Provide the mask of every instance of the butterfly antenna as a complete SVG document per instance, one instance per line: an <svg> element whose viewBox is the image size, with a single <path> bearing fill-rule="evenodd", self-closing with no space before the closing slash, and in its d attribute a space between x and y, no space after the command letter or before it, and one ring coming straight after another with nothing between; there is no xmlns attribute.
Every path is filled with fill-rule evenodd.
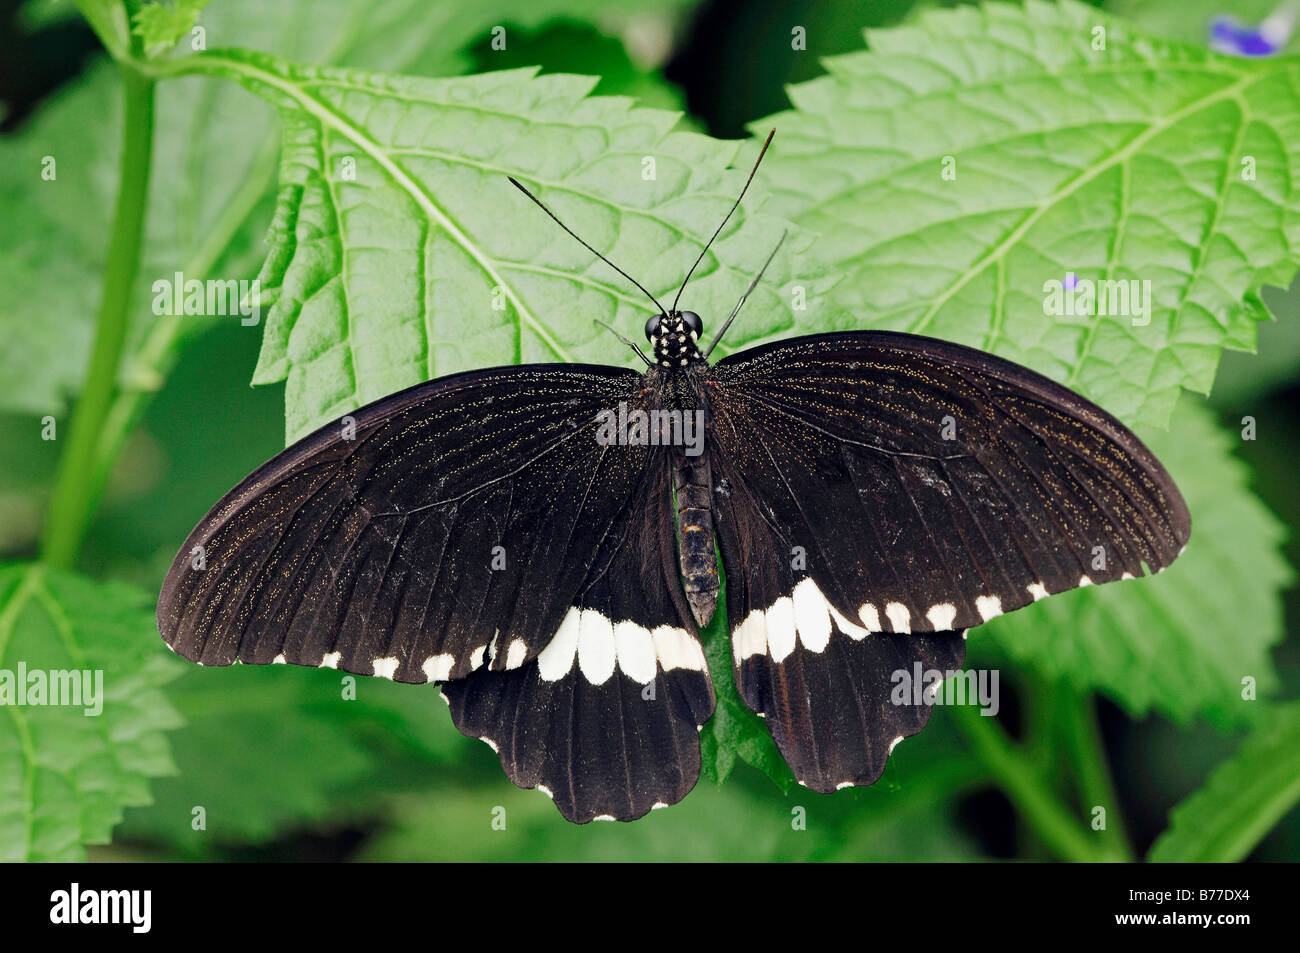
<svg viewBox="0 0 1300 953"><path fill-rule="evenodd" d="M667 313L651 293L642 285L579 236L565 224L533 194L515 178L508 177L509 181L541 209L567 233L635 286L650 299L661 314Z"/></svg>
<svg viewBox="0 0 1300 953"><path fill-rule="evenodd" d="M788 230L783 232L777 244L768 257L759 271L740 298L733 311L721 328L704 354L706 358L710 355L738 314L750 293L754 290L762 278L766 270L778 252L788 235Z"/></svg>
<svg viewBox="0 0 1300 953"><path fill-rule="evenodd" d="M647 366L653 366L653 362L643 353L636 343L631 340L620 333L614 328L605 322L597 318L593 318L593 322L603 327L623 343L628 346L645 362Z"/></svg>
<svg viewBox="0 0 1300 953"><path fill-rule="evenodd" d="M681 295L687 283L711 246L738 207L755 175L760 164L776 132L774 127L769 134L740 193L725 217L702 250L687 274L673 301L673 309L675 313Z"/></svg>

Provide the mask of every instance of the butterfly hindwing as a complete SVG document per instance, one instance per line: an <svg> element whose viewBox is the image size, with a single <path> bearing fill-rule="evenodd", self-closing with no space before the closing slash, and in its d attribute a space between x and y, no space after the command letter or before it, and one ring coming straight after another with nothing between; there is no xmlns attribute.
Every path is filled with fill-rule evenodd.
<svg viewBox="0 0 1300 953"><path fill-rule="evenodd" d="M704 657L678 575L666 453L657 453L630 502L606 536L586 579L554 637L538 656L515 670L476 672L442 687L460 732L486 741L496 750L509 777L520 787L539 788L552 797L566 818L580 823L599 818L630 820L682 799L696 783L700 769L699 728L713 712L713 694Z"/></svg>
<svg viewBox="0 0 1300 953"><path fill-rule="evenodd" d="M899 690L900 678L912 683L918 673L955 671L964 661L964 643L961 631L906 635L868 631L848 618L825 596L806 567L818 554L799 550L785 531L762 513L762 505L737 471L720 458L715 465L715 477L720 474L716 514L726 581L726 600L737 689L750 708L761 714L788 765L801 783L824 794L849 785L867 785L877 781L896 742L919 732L929 720L930 706L916 692Z"/></svg>
<svg viewBox="0 0 1300 953"><path fill-rule="evenodd" d="M289 662L418 682L460 678L482 667L500 671L534 658L556 633L596 558L602 539L640 484L652 448L602 445L593 437L600 411L634 398L641 375L617 368L545 365L472 372L421 385L367 406L286 449L236 487L198 524L167 575L157 608L160 631L176 653L204 664Z"/></svg>
<svg viewBox="0 0 1300 953"><path fill-rule="evenodd" d="M917 336L882 332L851 332L802 338L741 352L715 364L709 388L714 421L712 446L748 486L766 518L809 555L809 574L843 614L869 631L924 632L964 629L1063 590L1155 572L1171 563L1188 539L1190 521L1183 499L1158 461L1125 426L1079 396L1031 371L969 348Z"/></svg>

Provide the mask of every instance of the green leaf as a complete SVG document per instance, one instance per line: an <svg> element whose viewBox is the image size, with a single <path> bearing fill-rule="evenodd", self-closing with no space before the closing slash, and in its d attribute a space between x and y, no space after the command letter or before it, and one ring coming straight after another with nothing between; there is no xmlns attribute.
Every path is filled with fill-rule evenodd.
<svg viewBox="0 0 1300 953"><path fill-rule="evenodd" d="M1204 409L1185 402L1175 414L1170 431L1144 431L1142 438L1165 465L1186 498L1192 517L1192 536L1184 554L1160 575L1066 592L994 620L970 633L973 650L981 637L992 636L1006 652L1052 679L1062 678L1079 687L1104 691L1136 717L1153 710L1182 723L1199 714L1219 725L1241 724L1253 717L1256 703L1242 700L1244 678L1252 678L1261 696L1275 689L1278 681L1269 652L1284 636L1282 594L1295 576L1281 554L1286 528L1251 492L1249 469L1231 454L1237 434L1218 428Z"/></svg>
<svg viewBox="0 0 1300 953"><path fill-rule="evenodd" d="M702 776L720 786L732 774L737 755L770 778L784 792L788 792L795 779L763 723L741 698L734 684L731 640L727 623L725 580L719 563L719 573L725 584L711 623L701 634L716 696L715 713L701 733Z"/></svg>
<svg viewBox="0 0 1300 953"><path fill-rule="evenodd" d="M149 803L148 779L174 771L164 733L180 721L158 687L178 673L181 667L159 650L150 597L122 584L93 582L77 575L32 564L0 564L0 670L17 679L20 664L27 673L76 670L102 674L102 711L94 716L83 706L19 705L17 697L0 706L0 860L82 860L85 844L105 844L124 807Z"/></svg>
<svg viewBox="0 0 1300 953"><path fill-rule="evenodd" d="M1300 255L1300 64L1294 57L1244 61L1154 39L1088 5L1031 1L1023 7L1004 4L923 11L910 26L867 32L869 51L827 59L828 76L789 89L794 110L753 124L753 130L781 129L765 174L775 193L772 208L820 235L814 251L844 274L835 295L863 324L932 335L990 350L1063 381L1132 424L1166 425L1182 387L1208 393L1222 348L1251 349L1265 310L1257 295L1262 284L1287 285ZM1057 315L1045 313L1046 283L1071 273L1090 281L1150 281L1149 324L1139 315ZM1104 28L1104 50L1093 47ZM1250 158L1255 178L1244 178Z"/></svg>
<svg viewBox="0 0 1300 953"><path fill-rule="evenodd" d="M232 670L190 668L168 691L186 723L172 738L179 774L154 784L154 804L128 812L120 836L165 842L190 855L207 855L218 844L262 842L287 831L374 812L382 800L418 784L428 784L469 744L454 731L435 690L284 666L242 667ZM203 807L205 825L197 831L192 823L194 807ZM354 687L351 697L344 697L345 680Z"/></svg>
<svg viewBox="0 0 1300 953"><path fill-rule="evenodd" d="M597 861L633 858L648 861L764 860L785 857L808 859L812 851L826 847L830 838L826 830L792 831L790 809L775 797L755 798L735 784L720 788L701 785L671 810L655 811L633 824L591 824L578 827L565 821L546 798L534 791L520 790L503 781L491 785L450 785L400 803L393 825L366 845L361 860L411 862L460 859Z"/></svg>
<svg viewBox="0 0 1300 953"><path fill-rule="evenodd" d="M341 414L408 385L459 370L515 362L628 360L628 351L592 319L639 331L648 306L634 288L563 233L506 181L513 175L535 188L571 226L661 297L670 297L738 192L742 181L755 148L673 131L677 114L634 107L624 99L588 96L595 78L508 70L452 80L425 80L352 71L315 69L236 50L193 57L183 67L227 74L279 106L285 128L280 201L272 231L275 245L261 273L262 288L273 297L256 383L286 379L286 429L290 440ZM703 314L726 314L775 242L782 225L742 210L711 250L690 287L688 304ZM780 257L751 305L755 325L789 325L782 287L791 273Z"/></svg>
<svg viewBox="0 0 1300 953"><path fill-rule="evenodd" d="M7 212L0 226L0 284L7 290L0 311L0 331L8 343L0 352L0 409L35 415L61 415L87 367L107 243L104 225L111 217L120 152L121 101L119 77L108 63L99 63L54 96L18 135L0 138L0 204ZM278 131L275 116L237 86L201 76L163 80L157 85L154 157L140 281L133 295L132 325L119 382L126 389L155 390L179 346L217 322L237 322L233 316L161 317L155 313L153 281L184 279L252 279L266 255L265 232L273 212ZM202 13L208 43L270 49L296 60L435 74L456 73L471 63L461 50L497 23L537 23L560 11L592 9L593 0L495 0L473 3L429 3L425 0L221 0ZM110 25L121 11L120 2L85 0ZM47 157L53 158L55 179L43 178ZM245 329L260 336L261 325Z"/></svg>
<svg viewBox="0 0 1300 953"><path fill-rule="evenodd" d="M175 0L165 3L153 0L143 5L135 14L133 31L141 37L146 49L168 49L175 45L180 38L194 27L199 15L211 0Z"/></svg>
<svg viewBox="0 0 1300 953"><path fill-rule="evenodd" d="M944 725L935 724L924 742L909 742L890 760L902 783L883 783L822 796L791 784L783 796L755 772L740 771L724 786L702 783L670 810L652 812L635 824L592 824L578 827L563 820L547 799L535 791L516 789L501 778L498 760L485 746L471 741L456 777L447 776L416 796L399 798L389 827L365 845L360 860L425 861L434 859L679 860L953 860L977 857L980 851L953 816L952 799L987 783L982 771L953 742Z"/></svg>
<svg viewBox="0 0 1300 953"><path fill-rule="evenodd" d="M1265 712L1256 728L1233 755L1214 769L1205 785L1174 808L1170 813L1171 824L1151 848L1148 860L1160 862L1233 862L1242 860L1269 831L1300 799L1300 703L1291 703Z"/></svg>
<svg viewBox="0 0 1300 953"><path fill-rule="evenodd" d="M1255 400L1272 392L1290 387L1300 374L1300 321L1295 320L1296 309L1300 302L1300 283L1294 283L1286 292L1267 293L1264 297L1270 311L1279 318L1259 326L1256 355L1230 351L1225 354L1214 382L1212 398L1217 406L1226 410L1258 406Z"/></svg>
<svg viewBox="0 0 1300 953"><path fill-rule="evenodd" d="M490 43L478 43L466 51L473 59L472 72L517 68L541 65L544 72L578 72L600 78L593 92L598 95L629 96L643 106L682 111L685 107L684 95L678 88L665 82L659 74L649 71L633 61L624 43L618 38L601 32L591 25L564 18L535 31L513 31L505 49L494 50ZM571 64L559 70L546 68L553 63Z"/></svg>

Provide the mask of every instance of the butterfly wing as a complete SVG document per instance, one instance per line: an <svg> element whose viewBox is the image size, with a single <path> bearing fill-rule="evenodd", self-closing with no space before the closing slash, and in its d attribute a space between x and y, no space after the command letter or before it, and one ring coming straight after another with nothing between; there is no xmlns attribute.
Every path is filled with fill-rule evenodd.
<svg viewBox="0 0 1300 953"><path fill-rule="evenodd" d="M176 558L159 597L158 624L167 643L180 655L203 664L289 662L415 682L442 681L459 729L492 742L515 783L548 789L570 819L638 816L689 791L700 771L697 726L711 715L713 698L702 651L672 560L669 462L660 447L611 445L597 439L599 416L624 401L636 407L647 397L639 374L615 368L549 365L474 372L424 384L372 404L288 448L237 486L202 520Z"/></svg>
<svg viewBox="0 0 1300 953"><path fill-rule="evenodd" d="M897 711L887 697L892 673L960 659L960 631L1064 589L1156 572L1172 562L1188 539L1190 521L1183 499L1158 461L1124 425L1069 390L1017 365L947 342L890 332L853 332L807 337L741 352L716 364L708 388L713 421L713 468L729 481L718 515L738 683L749 705L768 715L768 724L795 772L822 791L846 782L869 783L884 765L879 749L925 721ZM828 766L816 750L819 743L845 744L832 719L860 710L859 747Z"/></svg>
<svg viewBox="0 0 1300 953"><path fill-rule="evenodd" d="M774 519L743 475L723 457L714 462L717 525L725 574L725 589L737 689L751 709L761 714L779 749L799 782L825 794L844 786L872 784L882 773L889 753L899 741L921 731L931 715L925 697L910 689L918 673L953 671L964 662L963 632L912 634L872 633L848 618L823 593L807 570L795 532ZM895 673L904 673L908 689L900 692Z"/></svg>
<svg viewBox="0 0 1300 953"><path fill-rule="evenodd" d="M576 822L604 819L630 820L682 799L696 783L700 770L699 727L712 715L714 700L705 660L678 573L671 501L671 468L667 453L656 453L635 494L638 504L627 508L606 536L589 573L553 640L533 661L516 670L482 673L442 686L456 725L464 734L486 740L499 755L507 774L519 787L535 787L552 797L565 817Z"/></svg>
<svg viewBox="0 0 1300 953"><path fill-rule="evenodd" d="M243 481L206 515L188 539L165 579L158 606L159 630L176 653L205 665L286 662L422 682L462 676L486 663L495 668L537 655L556 628L585 577L603 535L625 505L647 462L646 447L600 447L592 436L597 413L633 396L639 378L634 372L610 368L539 366L473 372L420 385L372 404L289 447Z"/></svg>

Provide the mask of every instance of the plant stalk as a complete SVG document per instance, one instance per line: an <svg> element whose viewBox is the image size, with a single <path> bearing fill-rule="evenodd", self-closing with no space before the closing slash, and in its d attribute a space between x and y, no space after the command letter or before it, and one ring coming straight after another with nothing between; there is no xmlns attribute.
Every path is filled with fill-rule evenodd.
<svg viewBox="0 0 1300 953"><path fill-rule="evenodd" d="M1124 825L1097 720L1095 704L1091 695L1060 682L1057 687L1062 697L1061 731L1070 756L1068 760L1077 780L1084 807L1089 810L1099 806L1105 808L1106 830L1099 833L1108 844L1127 861L1132 861L1134 856Z"/></svg>
<svg viewBox="0 0 1300 953"><path fill-rule="evenodd" d="M68 444L60 459L41 545L41 557L47 564L68 569L75 563L97 501L98 492L89 478L100 436L117 386L117 377L129 324L130 302L139 267L152 152L154 101L154 81L125 62L119 64L123 80L124 110L121 168L94 342L86 378L70 422Z"/></svg>
<svg viewBox="0 0 1300 953"><path fill-rule="evenodd" d="M955 721L975 753L998 784L1011 799L1047 847L1064 859L1079 862L1117 861L1123 859L1107 844L1098 843L1067 807L1061 804L1039 775L1034 765L991 718L968 706L956 706L951 709Z"/></svg>

